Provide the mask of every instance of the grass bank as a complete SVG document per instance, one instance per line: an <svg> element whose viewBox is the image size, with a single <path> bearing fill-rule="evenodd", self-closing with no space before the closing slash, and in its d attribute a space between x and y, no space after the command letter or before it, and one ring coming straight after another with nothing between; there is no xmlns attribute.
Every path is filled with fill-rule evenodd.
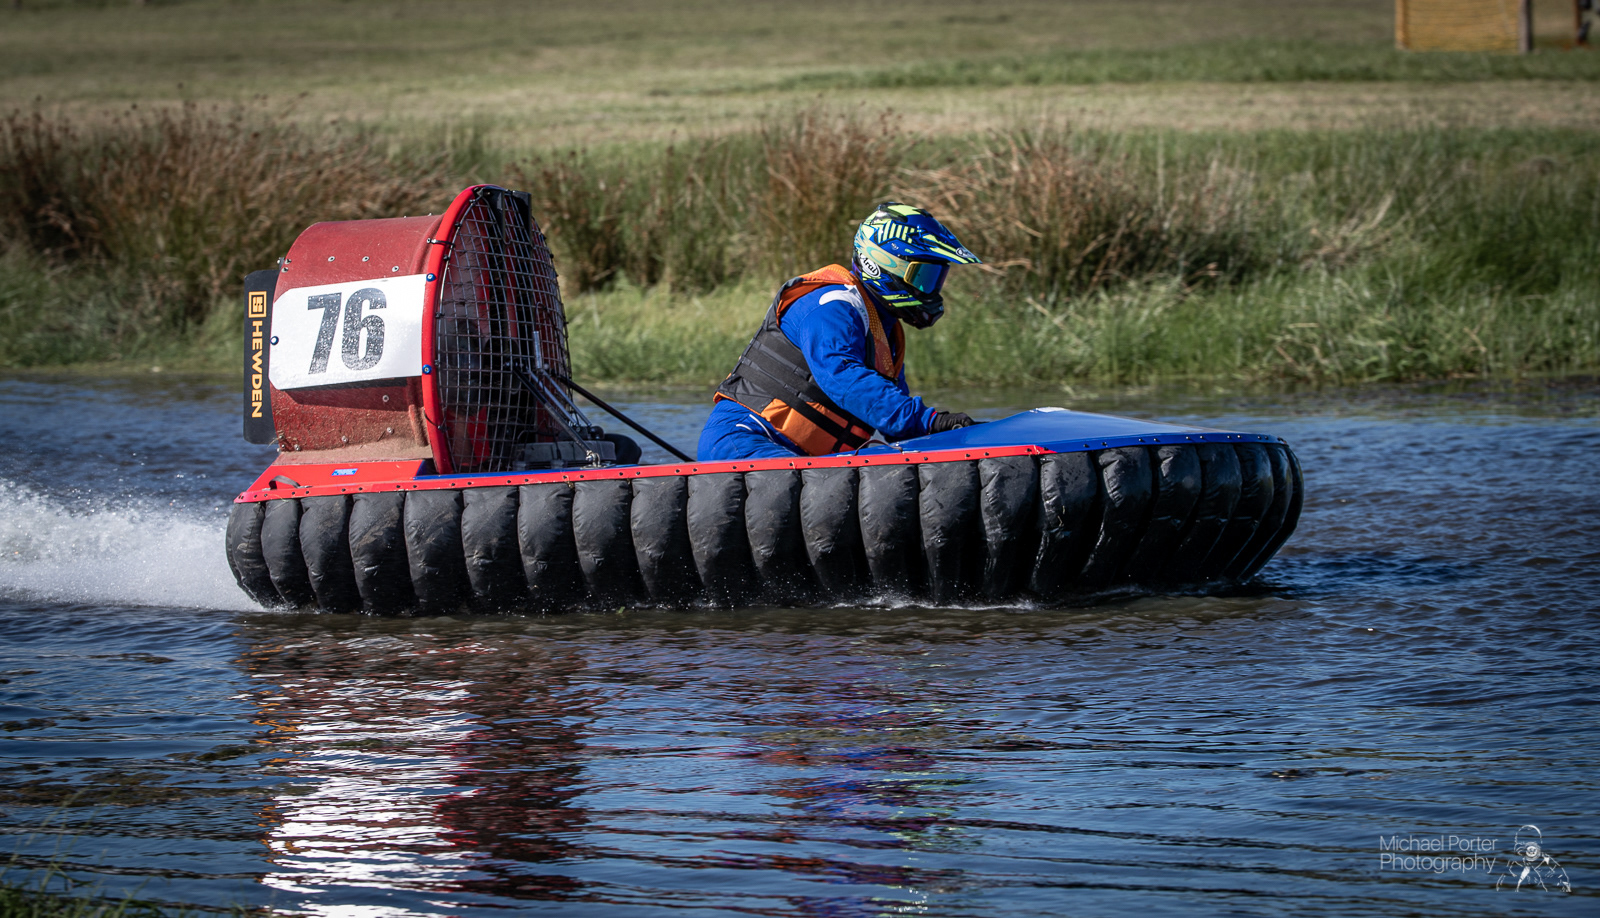
<svg viewBox="0 0 1600 918"><path fill-rule="evenodd" d="M0 366L146 360L176 367L228 367L236 358L236 284L246 271L270 264L311 221L438 211L469 180L497 180L529 189L555 248L572 317L575 367L591 380L707 384L725 374L781 278L847 257L852 228L878 199L918 201L942 216L988 264L957 273L947 320L912 339L917 382L943 386L1068 382L1116 384L1178 378L1336 382L1592 371L1600 366L1600 159L1587 132L1531 129L1469 130L1425 126L1333 132L1107 133L1037 123L968 136L927 138L894 118L813 109L770 118L754 131L512 158L467 143L453 155L386 146L358 127L307 128L262 107L132 111L91 125L34 111L0 122Z"/></svg>
<svg viewBox="0 0 1600 918"><path fill-rule="evenodd" d="M233 0L23 0L0 11L0 83L10 98L92 102L195 98L192 93L237 101L259 94L325 93L384 106L423 87L470 90L463 98L505 106L497 91L514 85L538 93L583 93L638 84L643 92L745 92L792 88L1100 83L1140 81L1437 81L1500 79L1593 79L1594 55L1553 53L1532 56L1398 53L1393 47L1394 0L1337 0L1295 5L1272 0L968 0L812 0L806 4L750 3L743 0L596 0L580 5L551 0L353 0L332 4L307 0L243 3ZM1536 45L1556 53L1574 39L1571 4L1534 3Z"/></svg>
<svg viewBox="0 0 1600 918"><path fill-rule="evenodd" d="M37 111L12 113L0 121L0 332L0 364L19 366L152 359L204 367L230 363L234 302L244 273L273 265L303 228L318 220L381 217L421 211L450 185L444 156L407 157L382 153L360 130L308 130L261 106L212 108L189 105L174 109L130 110L87 125Z"/></svg>
<svg viewBox="0 0 1600 918"><path fill-rule="evenodd" d="M851 228L871 200L892 196L932 206L989 265L957 274L948 317L932 330L913 335L913 371L919 384L945 386L1072 383L1125 384L1184 378L1317 383L1586 372L1600 365L1600 164L1585 133L1418 128L1325 133L1107 134L1034 127L932 144L878 124L809 114L761 132L634 154L535 160L517 174L539 199L567 274L575 364L599 379L708 384L725 373L782 278L843 257Z"/></svg>
<svg viewBox="0 0 1600 918"><path fill-rule="evenodd" d="M58 895L33 889L10 886L0 880L0 918L165 918L172 913L157 904L129 900L109 901Z"/></svg>
<svg viewBox="0 0 1600 918"><path fill-rule="evenodd" d="M0 99L35 100L93 119L127 106L243 103L260 96L296 101L294 119L305 125L359 121L393 141L441 144L465 130L487 135L495 149L517 155L554 146L679 138L750 129L774 112L826 100L902 111L919 131L950 135L1003 126L1016 110L1069 117L1080 127L1228 128L1366 126L1408 107L1435 122L1489 126L1600 124L1600 110L1584 104L1600 66L1600 56L1560 49L1574 37L1570 4L1535 3L1537 55L1410 54L1394 50L1394 0L1330 0L1310 5L1268 0L924 0L753 2L740 0L375 0L242 2L238 0L22 0L20 8L0 8Z"/></svg>
<svg viewBox="0 0 1600 918"><path fill-rule="evenodd" d="M1340 273L1319 267L1300 275L1283 273L1249 285L1195 292L1163 283L1094 295L1051 308L1038 301L953 295L949 314L936 328L910 336L909 375L914 386L1099 386L1206 380L1226 386L1291 382L1319 384L1583 373L1600 368L1600 315L1593 293L1577 285L1551 294L1517 297L1484 285L1456 285L1443 292L1416 287L1415 280L1379 265ZM752 283L720 289L706 296L624 287L569 299L574 364L592 378L613 382L711 385L728 371L769 301L772 287Z"/></svg>
<svg viewBox="0 0 1600 918"><path fill-rule="evenodd" d="M1045 52L999 54L976 58L922 60L882 66L821 69L752 85L743 91L1037 86L1183 82L1234 83L1361 82L1437 83L1518 80L1553 80L1581 82L1600 81L1600 56L1581 52L1514 55L1449 53L1411 54L1377 43L1332 42L1307 39L1232 38L1168 49L1157 55L1119 48L1064 49Z"/></svg>
<svg viewBox="0 0 1600 918"><path fill-rule="evenodd" d="M0 918L198 918L202 916L217 916L270 918L270 911L239 908L227 909L207 909L179 906L142 899L136 896L110 897L99 895L93 890L75 890L71 895L56 891L56 887L64 884L71 887L57 869L51 868L35 879L22 883L10 882L4 871L0 869Z"/></svg>

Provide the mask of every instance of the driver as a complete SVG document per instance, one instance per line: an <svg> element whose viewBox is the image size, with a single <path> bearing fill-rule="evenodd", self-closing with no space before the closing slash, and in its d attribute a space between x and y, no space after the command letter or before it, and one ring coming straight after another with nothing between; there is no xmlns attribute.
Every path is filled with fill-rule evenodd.
<svg viewBox="0 0 1600 918"><path fill-rule="evenodd" d="M927 329L943 314L942 288L952 265L982 263L927 211L897 202L884 202L858 227L851 267L834 264L788 281L779 291L756 334L718 391L698 445L698 461L820 455L859 448L877 432L892 441L959 428L975 423L967 414L936 410L910 394L904 375L904 323Z"/></svg>

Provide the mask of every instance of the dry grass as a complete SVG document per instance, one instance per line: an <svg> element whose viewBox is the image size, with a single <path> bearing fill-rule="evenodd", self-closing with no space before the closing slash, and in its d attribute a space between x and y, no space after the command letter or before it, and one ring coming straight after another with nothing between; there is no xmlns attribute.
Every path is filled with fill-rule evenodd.
<svg viewBox="0 0 1600 918"><path fill-rule="evenodd" d="M1247 381L1293 380L1313 383L1592 371L1600 362L1600 269L1591 249L1600 230L1600 170L1586 134L1446 131L1421 127L1390 132L1134 138L1047 130L1015 130L922 151L892 178L890 195L930 205L991 265L991 274L962 270L951 283L949 317L911 342L913 375L919 385L1120 384L1184 377ZM758 320L777 278L756 273L711 292L651 290L628 284L574 298L573 348L578 365L601 379L710 384L725 373ZM838 246L848 244L847 225L838 230Z"/></svg>
<svg viewBox="0 0 1600 918"><path fill-rule="evenodd" d="M0 244L9 266L36 277L38 282L7 285L0 359L11 364L110 359L129 350L186 346L194 333L210 325L233 300L244 273L274 264L301 230L315 221L389 216L438 209L454 189L440 160L390 159L356 132L308 131L257 107L212 108L190 105L175 109L133 109L88 127L43 111L15 112L0 121Z"/></svg>
<svg viewBox="0 0 1600 918"><path fill-rule="evenodd" d="M848 261L853 229L878 201L893 198L921 204L942 215L1012 289L1051 300L1157 275L1175 275L1187 284L1242 277L1262 261L1249 227L1259 206L1248 174L1220 160L1142 175L1126 153L1082 139L1063 127L995 132L974 144L920 144L891 116L831 115L815 107L788 118L772 118L750 138L720 138L667 148L653 157L606 158L582 154L536 158L512 171L531 188L573 291L597 290L623 277L636 284L706 292L734 278L791 276L831 262Z"/></svg>
<svg viewBox="0 0 1600 918"><path fill-rule="evenodd" d="M170 0L141 7L29 0L21 13L0 9L0 97L20 101L38 98L86 117L139 104L246 101L260 94L299 101L295 117L305 123L361 122L402 143L438 146L463 123L482 124L494 148L514 157L560 147L705 136L753 129L774 112L815 104L899 110L916 134L962 134L1006 125L1018 111L1068 118L1078 127L1228 129L1360 127L1392 121L1398 106L1456 125L1600 125L1600 111L1578 103L1593 87L1549 73L1541 80L1492 81L1458 74L1441 83L1395 82L1392 0L1339 0L1309 5L1257 0L992 0L979 8L964 0L819 0L805 4L707 0L604 0L578 5L550 0L424 0L240 3L235 0ZM1267 53L1299 60L1309 44L1329 58L1381 58L1369 83L1228 83L1238 61ZM896 88L878 72L947 64L976 84ZM1110 81L1086 86L1072 72L1051 76L1051 61L1101 55ZM1124 82L1173 53L1203 58L1167 82ZM1540 33L1549 45L1571 29L1570 9L1539 2ZM1535 57L1556 65L1600 57L1553 52Z"/></svg>
<svg viewBox="0 0 1600 918"><path fill-rule="evenodd" d="M531 187L570 292L587 291L593 339L575 326L573 344L597 378L697 379L718 376L747 331L735 298L759 312L777 278L846 257L853 223L885 196L927 204L999 272L963 272L955 293L983 303L919 337L918 373L951 383L1058 377L1137 378L1164 373L1356 379L1593 365L1594 239L1592 141L1600 110L1588 105L1600 57L1546 53L1526 59L1399 57L1390 49L1391 0L1341 0L1305 7L1268 0L901 0L755 4L737 0L471 0L236 3L232 0L177 0L140 7L39 0L0 14L0 93L46 103L0 127L0 364L100 360L167 346L232 362L234 289L242 272L271 263L309 221L435 210L454 189L476 181ZM235 104L263 92L298 102L274 116ZM1520 160L1556 162L1550 175L1517 172ZM1357 82L1283 82L1301 73ZM898 117L880 124L861 112L893 109Z"/></svg>
<svg viewBox="0 0 1600 918"><path fill-rule="evenodd" d="M1153 184L1139 180L1116 155L1077 145L1069 131L1044 129L991 134L961 163L909 174L907 196L949 215L949 223L975 251L984 252L993 271L1012 271L1022 281L1011 285L1050 300L1084 294L1158 274L1174 275L1181 283L1244 275L1256 261L1248 230L1255 207L1249 175L1214 158L1205 168L1171 175L1158 163Z"/></svg>
<svg viewBox="0 0 1600 918"><path fill-rule="evenodd" d="M6 245L23 245L48 263L106 270L123 276L138 293L126 317L134 325L169 324L179 329L203 321L217 299L233 296L243 273L274 264L302 228L318 220L378 217L423 210L450 190L441 163L393 162L357 136L314 136L258 109L185 106L177 110L131 110L89 129L39 111L14 113L0 121L0 235Z"/></svg>
<svg viewBox="0 0 1600 918"><path fill-rule="evenodd" d="M528 189L553 245L561 254L563 283L571 290L599 289L625 277L634 283L698 290L713 288L744 272L739 258L751 247L735 231L746 223L750 194L751 162L728 139L712 139L669 146L641 158L596 157L584 152L537 156L507 168L510 185Z"/></svg>
<svg viewBox="0 0 1600 918"><path fill-rule="evenodd" d="M849 261L848 242L864 215L888 195L910 145L894 116L886 112L875 118L830 115L815 107L787 120L769 121L760 132L763 174L755 202L756 235L761 247L760 264L773 274L798 274L829 263Z"/></svg>
<svg viewBox="0 0 1600 918"><path fill-rule="evenodd" d="M562 261L564 280L573 291L597 290L625 277L630 283L704 292L741 277L791 274L848 258L850 234L863 215L888 195L910 143L891 116L832 115L814 107L789 118L770 119L751 135L716 137L674 144L654 151L617 156L575 152L534 157L510 167L511 183L530 189Z"/></svg>
<svg viewBox="0 0 1600 918"><path fill-rule="evenodd" d="M811 111L771 118L757 131L650 147L538 157L520 167L555 245L568 294L611 289L619 298L591 299L571 338L584 373L603 378L697 381L724 372L746 330L729 291L758 311L778 277L846 257L853 224L883 196L929 205L989 262L990 275L962 271L951 296L984 304L919 337L921 378L951 384L1084 377L1117 382L1169 374L1348 379L1593 367L1600 333L1594 330L1598 181L1587 134L1411 131L1197 137L1096 134L1051 127L1016 128L959 141L928 142L890 120ZM19 114L0 125L0 227L6 250L0 275L0 363L29 364L95 360L156 350L213 348L218 363L231 362L238 277L272 262L309 222L436 210L465 179L447 173L484 156L468 137L455 158L388 155L357 131L314 132L246 112L188 107L175 112L138 110L88 128L42 114Z"/></svg>

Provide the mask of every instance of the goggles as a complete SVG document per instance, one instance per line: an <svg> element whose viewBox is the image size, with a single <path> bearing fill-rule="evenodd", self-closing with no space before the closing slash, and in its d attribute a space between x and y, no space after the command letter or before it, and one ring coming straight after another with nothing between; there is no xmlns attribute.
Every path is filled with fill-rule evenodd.
<svg viewBox="0 0 1600 918"><path fill-rule="evenodd" d="M925 294L931 295L940 292L949 270L950 265L940 262L909 262L902 279L908 286Z"/></svg>

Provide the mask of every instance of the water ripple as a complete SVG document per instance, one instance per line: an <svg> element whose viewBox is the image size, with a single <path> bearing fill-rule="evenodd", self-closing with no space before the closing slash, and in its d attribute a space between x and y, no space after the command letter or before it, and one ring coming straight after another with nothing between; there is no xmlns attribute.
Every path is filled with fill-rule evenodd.
<svg viewBox="0 0 1600 918"><path fill-rule="evenodd" d="M1587 470L1600 450L1595 393L1569 389L1496 398L1406 390L1372 399L1177 401L1152 413L1282 434L1298 448L1309 486L1301 530L1257 583L1223 596L1114 596L1078 609L922 608L893 602L815 609L619 613L570 617L385 619L260 613L238 596L220 555L221 496L256 470L234 439L236 395L220 387L0 380L0 429L63 447L61 467L44 474L8 445L0 458L0 827L24 870L64 860L75 876L177 903L275 905L313 916L489 915L523 907L554 915L695 913L789 916L1160 914L1592 914L1600 888L1596 700L1600 498ZM1383 866L1384 839L1444 835L1493 842L1494 868L1435 871ZM1574 883L1571 894L1495 893L1519 826L1532 822ZM107 421L110 441L82 442L45 421L66 400ZM135 445L183 415L185 462L132 456ZM692 428L700 408L674 405L673 423Z"/></svg>

